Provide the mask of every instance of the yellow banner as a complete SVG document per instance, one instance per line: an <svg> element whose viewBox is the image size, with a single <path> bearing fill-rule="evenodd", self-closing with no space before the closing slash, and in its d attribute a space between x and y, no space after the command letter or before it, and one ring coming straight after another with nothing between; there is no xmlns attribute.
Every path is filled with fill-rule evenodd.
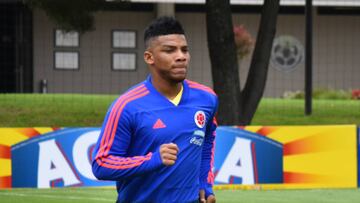
<svg viewBox="0 0 360 203"><path fill-rule="evenodd" d="M283 164L284 184L281 186L267 185L263 185L262 188L341 188L357 187L357 143L356 139L357 133L357 129L356 125L341 125L339 126L279 126L267 127L249 126L244 128L246 130L260 134L283 144Z"/></svg>

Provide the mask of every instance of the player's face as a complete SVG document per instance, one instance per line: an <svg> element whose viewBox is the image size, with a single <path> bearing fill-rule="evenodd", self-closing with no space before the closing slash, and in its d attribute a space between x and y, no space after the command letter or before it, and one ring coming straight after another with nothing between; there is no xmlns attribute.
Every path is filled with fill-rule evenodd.
<svg viewBox="0 0 360 203"><path fill-rule="evenodd" d="M169 82L176 83L183 81L186 77L188 65L190 59L190 55L188 51L188 47L186 39L184 35L178 34L171 34L169 35L165 35L154 38L150 43L149 47L144 55L145 61L150 67L150 70L154 78L155 77L160 77L164 80Z"/></svg>

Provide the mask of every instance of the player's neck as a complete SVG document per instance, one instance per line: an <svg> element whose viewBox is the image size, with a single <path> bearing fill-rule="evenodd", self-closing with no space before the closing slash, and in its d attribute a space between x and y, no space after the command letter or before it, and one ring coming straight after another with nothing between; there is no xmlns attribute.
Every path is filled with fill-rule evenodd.
<svg viewBox="0 0 360 203"><path fill-rule="evenodd" d="M152 81L152 84L158 92L159 92L167 98L170 99L174 99L178 94L181 90L182 86L182 82L173 82L173 83L166 80L160 79L162 78L157 78L153 77L151 83Z"/></svg>

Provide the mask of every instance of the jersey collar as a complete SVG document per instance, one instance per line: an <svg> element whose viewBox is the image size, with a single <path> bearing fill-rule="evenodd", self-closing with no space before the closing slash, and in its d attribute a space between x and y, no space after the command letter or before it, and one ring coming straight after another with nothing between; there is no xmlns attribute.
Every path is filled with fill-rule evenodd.
<svg viewBox="0 0 360 203"><path fill-rule="evenodd" d="M151 81L152 79L151 75L148 75L146 81L145 79L145 84L151 93L152 93L160 97L164 100L166 100L166 103L170 104L174 106L176 106L171 101L159 92L156 89L153 85ZM188 89L189 91L188 84L184 81L182 83L183 87L183 91L182 96L178 105L177 106L180 106L186 103L187 102L188 94Z"/></svg>

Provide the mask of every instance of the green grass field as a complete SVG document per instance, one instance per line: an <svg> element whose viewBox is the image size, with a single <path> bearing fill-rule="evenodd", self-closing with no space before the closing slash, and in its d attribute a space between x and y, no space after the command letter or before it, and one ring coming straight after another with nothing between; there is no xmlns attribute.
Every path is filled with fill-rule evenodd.
<svg viewBox="0 0 360 203"><path fill-rule="evenodd" d="M217 202L222 203L240 203L244 202L249 203L280 203L284 202L295 203L322 203L326 202L333 203L355 203L360 201L360 189L324 189L322 190L264 190L260 191L250 190L218 190L216 191ZM16 203L20 202L35 203L64 203L73 202L80 203L103 202L115 202L117 194L114 188L64 188L60 189L22 189L0 190L0 203Z"/></svg>
<svg viewBox="0 0 360 203"><path fill-rule="evenodd" d="M106 96L94 95L60 94L49 94L45 95L35 94L0 94L0 127L25 127L34 126L38 127L49 126L63 126L67 127L78 126L101 126L103 119L108 107L117 96L115 95L104 95ZM314 100L313 105L313 115L309 116L304 116L304 101L299 99L263 99L255 115L252 125L292 125L325 124L360 124L360 100Z"/></svg>

